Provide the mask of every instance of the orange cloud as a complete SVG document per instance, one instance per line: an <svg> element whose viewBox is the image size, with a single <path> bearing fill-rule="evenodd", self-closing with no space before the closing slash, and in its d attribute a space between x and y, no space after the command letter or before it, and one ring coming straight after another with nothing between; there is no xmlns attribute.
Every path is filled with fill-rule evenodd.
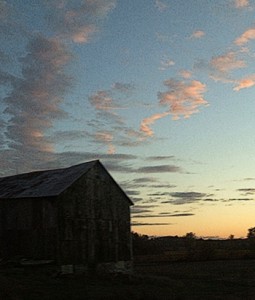
<svg viewBox="0 0 255 300"><path fill-rule="evenodd" d="M237 85L234 89L234 91L238 91L245 88L249 88L255 85L255 74L253 74L247 77L237 81Z"/></svg>
<svg viewBox="0 0 255 300"><path fill-rule="evenodd" d="M245 44L250 40L251 40L255 39L255 28L251 28L247 30L242 34L242 35L235 40L235 44L239 46L241 46Z"/></svg>
<svg viewBox="0 0 255 300"><path fill-rule="evenodd" d="M158 95L160 102L160 104L169 106L169 112L173 115L173 119L176 120L180 118L180 116L184 116L184 118L189 118L193 114L197 112L199 107L203 105L207 105L209 103L203 98L203 94L206 90L206 85L196 80L189 81L187 82L183 81L179 81L172 79L164 81L164 85L168 88L168 91L163 93L160 92Z"/></svg>
<svg viewBox="0 0 255 300"><path fill-rule="evenodd" d="M147 118L143 119L140 126L140 130L146 135L149 136L153 136L154 134L151 128L150 129L150 125L154 124L155 121L164 117L170 114L169 112L163 112L165 113L161 113L155 114Z"/></svg>
<svg viewBox="0 0 255 300"><path fill-rule="evenodd" d="M237 8L241 8L249 6L249 0L235 0L235 7Z"/></svg>
<svg viewBox="0 0 255 300"><path fill-rule="evenodd" d="M77 31L72 34L72 38L73 42L78 43L87 43L89 41L90 35L91 35L96 32L96 30L95 26L86 26L79 28Z"/></svg>

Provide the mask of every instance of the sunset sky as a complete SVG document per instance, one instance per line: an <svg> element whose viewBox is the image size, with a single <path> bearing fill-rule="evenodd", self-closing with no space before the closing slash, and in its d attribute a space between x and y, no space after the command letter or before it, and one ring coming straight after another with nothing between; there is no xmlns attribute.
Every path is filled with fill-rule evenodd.
<svg viewBox="0 0 255 300"><path fill-rule="evenodd" d="M132 230L142 234L155 235L183 235L191 231L202 237L245 237L249 228L255 225L255 0L46 0L36 1L0 0L0 95L1 99L0 138L0 176L4 176L43 169L64 167L99 158L135 204L132 210Z"/></svg>

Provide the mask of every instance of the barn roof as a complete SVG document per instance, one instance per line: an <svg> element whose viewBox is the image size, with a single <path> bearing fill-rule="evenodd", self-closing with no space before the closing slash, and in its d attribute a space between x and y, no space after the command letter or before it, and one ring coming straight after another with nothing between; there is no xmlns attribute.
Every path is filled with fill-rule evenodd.
<svg viewBox="0 0 255 300"><path fill-rule="evenodd" d="M57 196L71 185L79 178L83 175L87 173L95 164L99 162L98 160L95 160L66 168L33 172L0 178L0 199L24 198L45 197Z"/></svg>
<svg viewBox="0 0 255 300"><path fill-rule="evenodd" d="M11 176L0 178L0 199L21 198L44 197L49 197L58 195L65 190L79 178L95 165L98 161L96 160L65 168L50 170L39 171L27 173Z"/></svg>

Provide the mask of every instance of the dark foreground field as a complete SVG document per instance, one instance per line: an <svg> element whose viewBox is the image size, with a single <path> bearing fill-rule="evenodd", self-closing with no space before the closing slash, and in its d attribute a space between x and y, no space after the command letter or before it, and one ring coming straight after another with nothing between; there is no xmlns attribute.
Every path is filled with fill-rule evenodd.
<svg viewBox="0 0 255 300"><path fill-rule="evenodd" d="M87 278L83 276L58 277L36 271L28 271L20 268L0 270L0 300L66 300L72 299L76 300L81 299L126 299L130 300L143 299L224 299L255 299L255 260L238 260L236 261L219 261L197 262L179 262L164 264L152 264L136 266L134 275L129 278L124 277L98 278Z"/></svg>

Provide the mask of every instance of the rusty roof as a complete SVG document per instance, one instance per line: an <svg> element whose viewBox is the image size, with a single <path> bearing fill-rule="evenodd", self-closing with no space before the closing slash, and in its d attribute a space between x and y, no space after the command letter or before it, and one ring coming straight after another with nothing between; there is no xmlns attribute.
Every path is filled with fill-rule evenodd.
<svg viewBox="0 0 255 300"><path fill-rule="evenodd" d="M0 199L26 198L47 197L56 196L65 190L71 185L79 178L90 170L99 160L95 160L66 168L33 172L0 178Z"/></svg>

